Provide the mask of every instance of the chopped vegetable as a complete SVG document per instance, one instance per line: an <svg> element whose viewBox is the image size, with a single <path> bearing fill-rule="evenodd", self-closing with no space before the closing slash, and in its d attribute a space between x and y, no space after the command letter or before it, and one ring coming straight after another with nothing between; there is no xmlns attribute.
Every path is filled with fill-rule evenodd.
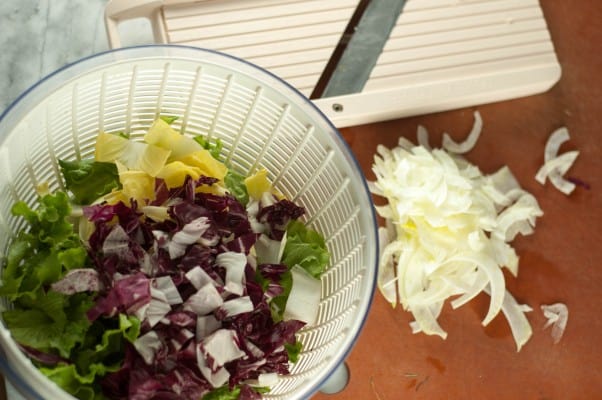
<svg viewBox="0 0 602 400"><path fill-rule="evenodd" d="M538 171L535 178L541 185L545 184L546 179L549 178L552 184L560 191L567 195L571 193L577 185L569 180L564 179L563 175L570 169L579 154L579 151L570 151L558 156L559 147L570 138L567 129L563 127L558 129L551 134L546 144L544 154L544 165Z"/></svg>
<svg viewBox="0 0 602 400"><path fill-rule="evenodd" d="M170 125L177 120L178 120L179 117L177 116L171 116L161 115L159 118L165 122Z"/></svg>
<svg viewBox="0 0 602 400"><path fill-rule="evenodd" d="M61 191L54 194L48 194L38 198L39 207L35 210L31 209L23 202L16 203L12 208L13 215L23 217L30 227L21 231L10 245L6 259L6 263L2 270L2 287L0 287L0 295L6 296L13 301L24 296L33 299L40 293L39 289L46 285L58 280L69 270L87 266L88 262L85 249L74 232L73 227L67 220L71 213L71 208L67 195Z"/></svg>
<svg viewBox="0 0 602 400"><path fill-rule="evenodd" d="M471 150L475 145L481 133L482 128L483 124L482 119L479 112L475 111L473 115L475 120L472 128L466 139L462 143L458 143L454 142L448 134L444 132L442 147L446 150L451 153L462 154L467 152Z"/></svg>
<svg viewBox="0 0 602 400"><path fill-rule="evenodd" d="M320 291L321 285L320 281L312 276L302 267L296 265L291 269L292 279L292 285L291 289L284 313L284 319L294 319L302 321L310 325L313 325L317 316L320 299Z"/></svg>
<svg viewBox="0 0 602 400"><path fill-rule="evenodd" d="M554 344L557 344L563 336L568 320L568 308L565 304L561 303L556 303L549 305L541 305L541 309L544 315L548 319L543 329L545 329L551 326L551 335L553 339Z"/></svg>
<svg viewBox="0 0 602 400"><path fill-rule="evenodd" d="M203 149L204 148L191 138L181 134L171 127L170 124L159 118L160 119L155 120L144 136L144 142L148 144L157 146L166 150L170 151L170 161L176 160L183 156Z"/></svg>
<svg viewBox="0 0 602 400"><path fill-rule="evenodd" d="M201 145L204 149L208 150L212 157L219 161L223 145L220 139L218 138L214 141L209 140L203 136L199 135L194 137L194 140Z"/></svg>
<svg viewBox="0 0 602 400"><path fill-rule="evenodd" d="M98 272L91 268L82 268L80 269L73 269L66 273L64 277L50 285L51 290L64 294L69 295L84 292L98 292L101 288L101 281L100 283Z"/></svg>
<svg viewBox="0 0 602 400"><path fill-rule="evenodd" d="M142 141L131 140L125 135L100 133L96 144L95 159L60 163L72 200L83 205L73 212L66 192L48 193L48 187L40 186L39 206L35 210L20 202L13 205L13 214L24 218L29 224L11 243L3 270L1 294L13 302L13 308L2 315L15 340L48 377L79 399L119 398L258 399L298 360L302 346L295 333L316 319L321 292L320 277L330 260L323 237L299 221L306 210L283 197L272 186L264 169L247 179L219 161L222 142L184 136L170 126L176 117L156 119Z"/></svg>
<svg viewBox="0 0 602 400"><path fill-rule="evenodd" d="M419 125L417 129L417 134L416 132L417 139L417 143L421 146L430 151L432 149L429 143L429 135L428 131L424 126L420 125Z"/></svg>
<svg viewBox="0 0 602 400"><path fill-rule="evenodd" d="M116 165L112 163L103 163L90 160L71 161L59 160L60 168L66 184L66 188L73 193L75 204L89 204L105 194L109 193L114 189L118 189L120 186L119 178Z"/></svg>
<svg viewBox="0 0 602 400"><path fill-rule="evenodd" d="M249 201L249 196L244 182L245 178L243 175L239 174L229 169L224 179L224 183L228 191L242 204L246 206Z"/></svg>
<svg viewBox="0 0 602 400"><path fill-rule="evenodd" d="M293 220L288 225L286 232L286 240L281 259L284 264L291 266L298 265L313 277L318 279L326 269L329 261L329 256L324 239L319 233L308 228L299 221Z"/></svg>
<svg viewBox="0 0 602 400"><path fill-rule="evenodd" d="M271 184L267 177L267 170L261 169L254 174L248 177L244 181L245 186L247 192L252 199L256 200L261 200L262 194L270 190Z"/></svg>
<svg viewBox="0 0 602 400"><path fill-rule="evenodd" d="M485 326L502 310L510 324L518 349L527 341L531 334L531 329L524 315L524 308L520 307L506 290L502 267L516 275L518 271L518 258L510 243L518 233L531 234L537 217L543 215L535 198L520 187L508 168L504 167L492 175L485 175L467 161L442 149L429 150L422 146L412 146L410 142L402 138L398 147L391 149L379 146L373 167L377 180L369 184L372 192L387 199L389 204L376 207L378 213L385 219L387 226L379 231L382 248L378 280L378 287L383 296L394 305L399 303L414 316L412 331L438 335L445 339L447 334L437 321L445 301L453 296L452 307L459 307L484 291L491 295L489 309L482 322ZM475 124L466 143L461 146L446 145L457 152L463 152L472 147L481 129L480 116L475 112ZM422 143L429 143L424 130L419 130Z"/></svg>

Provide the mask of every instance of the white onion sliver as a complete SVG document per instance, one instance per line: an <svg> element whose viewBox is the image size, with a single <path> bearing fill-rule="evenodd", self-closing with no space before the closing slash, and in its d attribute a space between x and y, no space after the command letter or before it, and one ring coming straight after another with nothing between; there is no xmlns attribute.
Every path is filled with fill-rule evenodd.
<svg viewBox="0 0 602 400"><path fill-rule="evenodd" d="M528 341L532 334L532 329L524 313L530 311L530 307L518 304L514 297L506 290L502 307L502 311L506 318L510 326L517 348L517 352L521 350L522 346Z"/></svg>
<svg viewBox="0 0 602 400"><path fill-rule="evenodd" d="M560 175L556 173L549 174L549 178L553 186L563 193L567 195L573 192L576 187L575 184L565 179Z"/></svg>
<svg viewBox="0 0 602 400"><path fill-rule="evenodd" d="M398 146L403 149L408 150L412 149L414 146L414 144L410 141L407 139L403 137L400 137L398 141ZM377 150L378 152L378 147Z"/></svg>
<svg viewBox="0 0 602 400"><path fill-rule="evenodd" d="M380 259L384 261L387 265L378 269L378 279L377 277L378 286L385 299L395 306L397 302L397 296L394 270L391 258L389 257L384 260L385 249L389 244L389 237L387 228L381 228L378 229L379 239Z"/></svg>
<svg viewBox="0 0 602 400"><path fill-rule="evenodd" d="M547 319L547 323L545 324L544 329L552 325L551 335L555 344L559 342L563 335L568 321L568 308L565 304L561 303L557 303L549 305L540 305L541 309L544 315Z"/></svg>
<svg viewBox="0 0 602 400"><path fill-rule="evenodd" d="M416 136L417 134L417 143L421 146L429 150L431 150L432 149L429 143L429 133L427 129L423 126L418 124Z"/></svg>
<svg viewBox="0 0 602 400"><path fill-rule="evenodd" d="M505 282L503 274L501 270L492 259L482 253L471 256L469 255L460 255L453 258L452 259L469 262L482 269L482 270L487 277L488 287L491 294L491 301L487 314L482 322L483 326L486 326L500 311L503 303L505 290Z"/></svg>
<svg viewBox="0 0 602 400"><path fill-rule="evenodd" d="M466 288L463 294L451 301L451 306L455 309L467 303L479 294L484 291L488 284L488 280L487 275L480 269L476 269L476 280L471 286Z"/></svg>
<svg viewBox="0 0 602 400"><path fill-rule="evenodd" d="M538 171L535 178L540 184L544 184L547 177L555 171L561 175L567 172L573 164L579 154L579 151L570 151L562 154L544 163L544 164Z"/></svg>
<svg viewBox="0 0 602 400"><path fill-rule="evenodd" d="M575 161L579 153L578 151L570 151L558 156L558 152L562 144L570 139L567 128L563 127L553 132L547 140L544 152L544 164L537 172L535 178L541 185L545 184L546 178L549 178L553 186L563 193L568 195L576 188L575 184L563 178L563 176L571 167Z"/></svg>
<svg viewBox="0 0 602 400"><path fill-rule="evenodd" d="M437 320L442 308L443 302L439 302L429 306L421 306L413 307L411 311L416 320L410 323L413 333L417 333L422 332L429 335L438 335L443 339L447 339L447 332L441 328Z"/></svg>
<svg viewBox="0 0 602 400"><path fill-rule="evenodd" d="M442 147L448 151L452 153L461 154L465 153L471 150L475 145L481 133L483 122L479 112L475 111L473 114L475 120L472 128L466 139L461 143L456 143L446 132L443 137Z"/></svg>
<svg viewBox="0 0 602 400"><path fill-rule="evenodd" d="M504 166L493 174L489 175L494 187L502 193L507 194L511 191L516 189L520 189L520 186L514 175L511 171L508 166Z"/></svg>
<svg viewBox="0 0 602 400"><path fill-rule="evenodd" d="M544 155L544 161L547 162L551 160L557 156L561 145L570 139L567 127L561 127L552 133L548 139L545 146Z"/></svg>

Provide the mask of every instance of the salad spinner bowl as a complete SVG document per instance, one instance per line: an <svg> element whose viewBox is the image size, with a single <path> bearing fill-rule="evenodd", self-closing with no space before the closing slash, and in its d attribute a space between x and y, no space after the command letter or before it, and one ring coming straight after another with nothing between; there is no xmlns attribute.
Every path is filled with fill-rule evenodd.
<svg viewBox="0 0 602 400"><path fill-rule="evenodd" d="M23 226L23 222L11 214L11 205L21 200L33 206L36 200L36 186L46 183L51 191L65 189L58 163L59 159L93 158L96 135L100 132L122 131L134 138L141 137L158 115L172 115L180 118L172 125L185 135L201 135L221 140L223 157L232 168L244 175L265 167L276 189L307 210L303 222L323 235L330 255L330 264L321 279L321 299L316 323L301 330L297 336L303 345L303 351L288 375L280 378L265 397L271 399L298 399L311 397L339 369L357 338L370 306L375 284L378 250L375 218L369 192L358 164L335 128L310 101L280 79L253 65L227 55L202 49L176 46L146 46L115 50L90 57L70 65L48 76L26 92L4 112L0 119L0 252L5 255L11 239ZM74 399L39 372L20 349L3 322L0 326L0 364L3 373L25 397L35 399ZM2 307L10 309L10 303L3 299Z"/></svg>

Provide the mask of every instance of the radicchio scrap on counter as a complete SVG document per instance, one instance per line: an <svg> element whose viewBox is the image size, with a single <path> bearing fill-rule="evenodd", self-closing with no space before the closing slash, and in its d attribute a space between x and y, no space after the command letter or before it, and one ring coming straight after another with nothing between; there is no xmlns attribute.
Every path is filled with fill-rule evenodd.
<svg viewBox="0 0 602 400"><path fill-rule="evenodd" d="M100 290L95 304L88 312L88 319L110 318L120 313L137 316L141 321L141 333L134 343L126 343L125 359L120 369L105 376L101 383L105 395L115 399L199 399L209 391L227 385L230 389L239 388L239 399L260 399L260 395L246 383L265 373L289 374L289 360L284 344L296 344L295 333L305 325L298 320L274 321L268 302L277 288L276 279L286 267L277 265L259 265L249 253L259 235L252 230L245 207L231 195L219 196L195 191L196 186L214 183L209 178L194 182L189 178L182 188L170 191L157 179L155 206L167 205L170 220L154 221L134 206L98 204L84 208L84 214L96 227L89 240L89 253L97 271ZM265 225L272 239L281 239L288 221L300 217L305 211L288 200L281 200L259 210L257 220ZM256 269L274 283L265 290L255 281Z"/></svg>

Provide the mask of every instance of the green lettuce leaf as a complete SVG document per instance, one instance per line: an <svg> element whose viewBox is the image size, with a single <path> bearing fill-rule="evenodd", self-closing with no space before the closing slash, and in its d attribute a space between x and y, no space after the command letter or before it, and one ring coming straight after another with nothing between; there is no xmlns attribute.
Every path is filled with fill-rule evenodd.
<svg viewBox="0 0 602 400"><path fill-rule="evenodd" d="M232 170L228 170L228 171L224 179L224 183L228 191L242 204L246 206L249 200L249 196L244 181L246 177Z"/></svg>
<svg viewBox="0 0 602 400"><path fill-rule="evenodd" d="M308 228L301 222L293 220L287 225L287 235L286 242L281 262L287 266L288 270L281 275L279 282L283 289L281 294L271 299L270 306L272 316L275 321L281 321L292 286L292 275L289 269L298 264L314 277L318 280L329 264L329 254L327 250L324 238L317 232ZM256 280L266 291L269 280L265 279L259 272L256 275ZM291 347L289 356L295 357L295 349Z"/></svg>
<svg viewBox="0 0 602 400"><path fill-rule="evenodd" d="M287 228L287 241L283 253L282 262L290 268L295 265L299 265L315 278L319 279L321 275L325 270L329 262L329 255L324 238L317 232L306 227L302 222L296 221L291 221Z"/></svg>
<svg viewBox="0 0 602 400"><path fill-rule="evenodd" d="M118 326L113 328L105 326L113 320L98 322L88 331L81 350L78 351L74 358L79 372L87 374L94 374L102 376L108 372L117 371L120 367L125 349L125 341L132 343L136 340L140 332L140 320L133 316L127 316L121 313L118 318Z"/></svg>
<svg viewBox="0 0 602 400"><path fill-rule="evenodd" d="M3 312L2 316L15 341L21 344L43 351L56 353L67 359L72 351L83 339L90 325L86 313L93 305L92 296L83 293L69 296L51 290L45 293L41 288L34 296L21 298L14 304L14 308Z"/></svg>
<svg viewBox="0 0 602 400"><path fill-rule="evenodd" d="M62 364L54 367L40 367L41 371L52 380L68 392L80 399L86 399L93 400L104 399L100 390L94 382L98 382L97 378L119 370L123 361L124 347L125 341L133 342L138 337L140 330L140 322L136 317L120 314L119 317L104 323L118 320L117 328L107 329L99 323L88 331L81 347L77 349L74 357L75 363L66 365Z"/></svg>
<svg viewBox="0 0 602 400"><path fill-rule="evenodd" d="M228 386L224 386L213 390L203 396L201 400L237 400L240 394L240 387L236 386L231 391Z"/></svg>
<svg viewBox="0 0 602 400"><path fill-rule="evenodd" d="M295 363L297 362L300 354L302 350L302 345L301 341L297 340L293 343L285 343L284 345L286 352L287 350L288 357L290 362Z"/></svg>
<svg viewBox="0 0 602 400"><path fill-rule="evenodd" d="M176 116L160 116L159 118L165 122L170 125L180 117Z"/></svg>
<svg viewBox="0 0 602 400"><path fill-rule="evenodd" d="M223 146L223 144L219 138L212 141L201 135L198 135L193 138L196 142L200 144L204 149L208 150L213 158L220 161L220 157Z"/></svg>
<svg viewBox="0 0 602 400"><path fill-rule="evenodd" d="M94 384L95 374L81 375L77 372L75 365L71 364L61 365L51 368L41 367L39 370L63 389L77 398L83 400L99 400L107 398L102 394L101 389Z"/></svg>
<svg viewBox="0 0 602 400"><path fill-rule="evenodd" d="M31 208L24 202L17 202L11 209L13 215L23 217L28 223L29 227L22 230L11 243L8 249L5 264L2 270L2 285L0 289L0 296L6 296L9 300L13 301L22 296L34 297L40 288L59 279L69 270L88 266L89 262L87 252L74 232L73 227L67 220L70 214L71 209L67 195L61 191L54 194L46 194L38 199L38 206L35 210Z"/></svg>
<svg viewBox="0 0 602 400"><path fill-rule="evenodd" d="M75 203L80 204L90 204L100 197L120 187L119 177L115 163L97 162L91 159L76 161L71 161L59 160L59 164L68 190L73 194Z"/></svg>
<svg viewBox="0 0 602 400"><path fill-rule="evenodd" d="M237 400L240 394L241 390L241 386L235 386L231 391L228 386L224 386L213 390L203 396L201 400ZM260 394L269 392L270 388L262 387L252 387L252 390Z"/></svg>

